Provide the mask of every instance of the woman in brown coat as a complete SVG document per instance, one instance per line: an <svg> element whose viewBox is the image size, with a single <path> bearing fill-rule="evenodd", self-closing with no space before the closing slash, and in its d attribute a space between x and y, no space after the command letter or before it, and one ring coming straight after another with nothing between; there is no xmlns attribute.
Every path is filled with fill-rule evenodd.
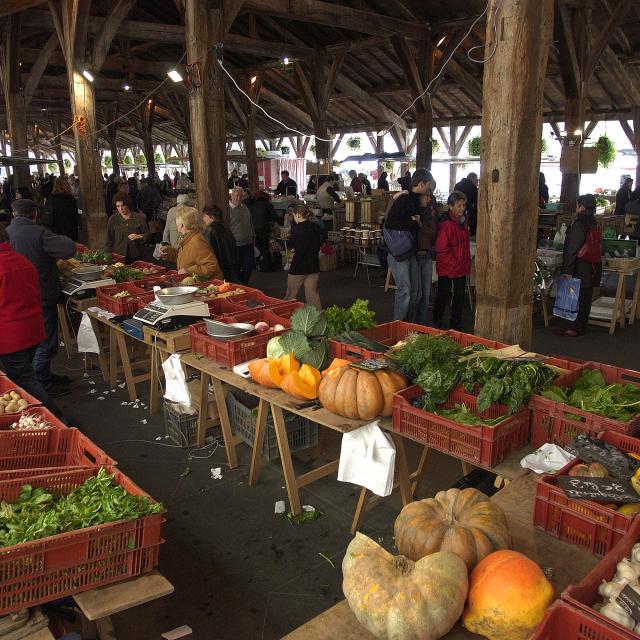
<svg viewBox="0 0 640 640"><path fill-rule="evenodd" d="M163 258L176 262L179 273L185 273L195 274L208 278L223 279L223 274L215 255L208 242L202 235L200 229L200 216L195 208L179 205L176 209L176 226L178 231L182 236L179 241L177 249L170 246L164 246L162 250Z"/></svg>

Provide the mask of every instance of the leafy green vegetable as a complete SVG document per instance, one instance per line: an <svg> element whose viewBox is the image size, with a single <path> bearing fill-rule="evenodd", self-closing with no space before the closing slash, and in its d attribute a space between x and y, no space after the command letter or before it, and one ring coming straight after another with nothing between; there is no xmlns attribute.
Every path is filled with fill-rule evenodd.
<svg viewBox="0 0 640 640"><path fill-rule="evenodd" d="M369 304L368 300L358 299L347 309L333 305L324 311L327 321L327 333L331 336L345 332L358 330L375 327L375 313L369 309Z"/></svg>
<svg viewBox="0 0 640 640"><path fill-rule="evenodd" d="M114 476L101 468L96 476L90 478L82 485L65 496L55 496L40 488L33 489L31 485L26 484L22 488L18 501L12 504L3 501L0 505L0 547L18 544L69 531L80 529L123 519L132 520L148 515L156 514L163 511L163 505L142 496L133 496L115 481Z"/></svg>
<svg viewBox="0 0 640 640"><path fill-rule="evenodd" d="M79 260L84 263L95 263L106 262L111 259L111 255L102 251L89 251L82 253L76 253L75 259Z"/></svg>
<svg viewBox="0 0 640 640"><path fill-rule="evenodd" d="M640 387L629 384L607 384L600 370L595 369L591 370L585 368L575 383L568 389L561 389L555 386L548 387L542 392L543 396L554 401L580 408L588 412L624 422L628 422L640 413ZM567 415L573 419L584 420L583 416Z"/></svg>
<svg viewBox="0 0 640 640"><path fill-rule="evenodd" d="M291 317L291 321L292 329L302 332L305 336L322 336L326 334L327 326L327 321L323 312L318 310L314 306L306 305L303 307L295 310Z"/></svg>
<svg viewBox="0 0 640 640"><path fill-rule="evenodd" d="M144 275L142 271L124 266L126 267L114 267L112 270L112 278L118 283L129 281L142 279Z"/></svg>
<svg viewBox="0 0 640 640"><path fill-rule="evenodd" d="M340 342L360 347L372 351L382 353L386 353L389 348L388 346L371 340L356 331L345 331L335 335L334 338Z"/></svg>
<svg viewBox="0 0 640 640"><path fill-rule="evenodd" d="M504 420L506 416L503 415L492 419L483 419L474 413L463 403L461 404L455 404L453 409L439 409L434 412L437 415L447 418L460 424L471 425L484 425L495 426Z"/></svg>
<svg viewBox="0 0 640 640"><path fill-rule="evenodd" d="M387 353L387 358L394 362L406 376L412 380L416 380L425 367L438 368L442 366L448 368L453 367L457 368L457 360L463 350L459 344L447 336L422 334L411 334L405 340L391 348Z"/></svg>

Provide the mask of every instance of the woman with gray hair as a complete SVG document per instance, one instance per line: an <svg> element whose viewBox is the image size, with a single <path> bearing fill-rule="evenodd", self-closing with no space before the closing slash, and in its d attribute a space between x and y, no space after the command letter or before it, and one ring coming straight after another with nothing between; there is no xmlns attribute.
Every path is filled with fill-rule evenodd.
<svg viewBox="0 0 640 640"><path fill-rule="evenodd" d="M239 254L240 272L240 282L247 285L255 264L254 249L255 234L250 211L243 201L245 196L244 190L240 187L236 187L231 191L230 212L230 229L235 239Z"/></svg>

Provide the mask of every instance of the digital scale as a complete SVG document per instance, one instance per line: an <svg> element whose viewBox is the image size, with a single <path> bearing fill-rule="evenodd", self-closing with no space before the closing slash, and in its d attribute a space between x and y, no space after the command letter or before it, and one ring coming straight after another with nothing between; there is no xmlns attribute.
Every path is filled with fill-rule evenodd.
<svg viewBox="0 0 640 640"><path fill-rule="evenodd" d="M208 306L205 302L199 301L193 301L185 304L165 305L156 300L134 314L133 318L142 322L160 329L168 329L186 325L202 318L210 316L210 311Z"/></svg>
<svg viewBox="0 0 640 640"><path fill-rule="evenodd" d="M87 281L76 278L72 278L67 281L62 289L63 293L71 296L75 295L79 297L81 295L85 292L91 291L103 286L112 285L116 284L115 280L111 278L103 278L93 281Z"/></svg>

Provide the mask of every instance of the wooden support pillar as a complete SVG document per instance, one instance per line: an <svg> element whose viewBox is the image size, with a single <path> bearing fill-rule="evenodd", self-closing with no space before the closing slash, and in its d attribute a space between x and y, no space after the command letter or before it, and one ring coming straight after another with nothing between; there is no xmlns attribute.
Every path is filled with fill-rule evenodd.
<svg viewBox="0 0 640 640"><path fill-rule="evenodd" d="M119 101L114 101L110 108L106 110L106 120L110 123L107 128L107 137L110 149L112 164L112 173L119 177L120 173L120 165L119 152L117 144L117 132L119 112Z"/></svg>
<svg viewBox="0 0 640 640"><path fill-rule="evenodd" d="M134 129L142 141L143 149L147 165L147 172L150 177L155 178L155 151L153 143L152 134L156 103L155 96L154 95L138 106L137 113L131 114L129 119Z"/></svg>
<svg viewBox="0 0 640 640"><path fill-rule="evenodd" d="M637 159L635 181L636 189L640 184L640 108L634 108L632 114L632 123L631 127L626 119L621 119L620 123L629 141L637 155Z"/></svg>
<svg viewBox="0 0 640 640"><path fill-rule="evenodd" d="M91 7L91 0L60 0L59 4L49 0L49 11L65 58L74 125L73 129L76 149L76 170L79 174L80 188L82 196L83 222L89 246L96 249L104 246L106 241L106 216L103 192L103 180L98 143L94 85L81 74L85 68L90 68L95 78L101 68L114 36L135 0L118 0L111 4L107 17L92 42L92 49L87 48Z"/></svg>
<svg viewBox="0 0 640 640"><path fill-rule="evenodd" d="M201 82L191 93L189 99L190 123L190 140L192 169L196 187L198 206L200 210L215 204L228 216L228 203L224 89L224 73L217 60L217 49L209 45L224 41L225 30L222 3L218 2L216 7L208 11L208 0L194 0L185 4L185 23L187 62L201 78Z"/></svg>
<svg viewBox="0 0 640 640"><path fill-rule="evenodd" d="M457 150L457 141L456 139L458 127L456 126L451 126L449 140L450 151L449 152L451 157L457 157L456 148ZM452 192L457 182L457 163L452 160L449 165L449 192Z"/></svg>
<svg viewBox="0 0 640 640"><path fill-rule="evenodd" d="M11 156L28 158L28 151L26 107L24 95L21 89L19 58L21 19L21 13L10 15L2 33L2 40L0 44L0 77L3 88L8 128L11 136ZM27 162L16 161L13 166L14 188L31 186L29 167Z"/></svg>
<svg viewBox="0 0 640 640"><path fill-rule="evenodd" d="M477 270L477 300L475 330L480 335L527 348L531 345L532 321L532 284L536 251L537 197L542 125L543 91L553 24L553 0L530 2L523 0L490 0L486 33L486 50L493 52L484 66L481 166L476 266ZM498 23L497 35L493 32L494 14Z"/></svg>

